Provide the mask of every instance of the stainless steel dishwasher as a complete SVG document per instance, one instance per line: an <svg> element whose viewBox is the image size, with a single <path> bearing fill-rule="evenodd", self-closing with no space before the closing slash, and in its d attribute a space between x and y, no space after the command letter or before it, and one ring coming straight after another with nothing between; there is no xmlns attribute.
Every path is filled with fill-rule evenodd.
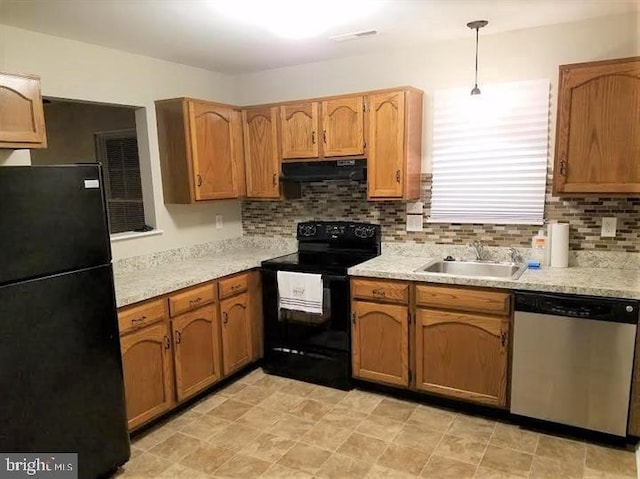
<svg viewBox="0 0 640 479"><path fill-rule="evenodd" d="M620 436L626 436L639 303L635 301L555 294L517 292L515 298L515 308L511 380L511 413L518 415L570 425Z"/></svg>

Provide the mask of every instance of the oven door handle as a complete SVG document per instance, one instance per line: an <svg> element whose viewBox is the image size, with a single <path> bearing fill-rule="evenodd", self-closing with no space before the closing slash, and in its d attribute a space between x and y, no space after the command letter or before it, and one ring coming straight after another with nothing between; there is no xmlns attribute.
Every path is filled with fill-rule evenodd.
<svg viewBox="0 0 640 479"><path fill-rule="evenodd" d="M340 275L322 274L322 280L339 281L346 281L349 279L348 275Z"/></svg>

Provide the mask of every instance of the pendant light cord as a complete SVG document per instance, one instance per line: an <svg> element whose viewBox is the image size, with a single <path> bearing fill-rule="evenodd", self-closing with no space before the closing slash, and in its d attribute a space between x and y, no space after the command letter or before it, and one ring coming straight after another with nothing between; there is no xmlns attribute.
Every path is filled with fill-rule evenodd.
<svg viewBox="0 0 640 479"><path fill-rule="evenodd" d="M477 88L478 84L477 79L478 81L478 50L479 32L479 28L476 28L476 41L475 62L475 87Z"/></svg>

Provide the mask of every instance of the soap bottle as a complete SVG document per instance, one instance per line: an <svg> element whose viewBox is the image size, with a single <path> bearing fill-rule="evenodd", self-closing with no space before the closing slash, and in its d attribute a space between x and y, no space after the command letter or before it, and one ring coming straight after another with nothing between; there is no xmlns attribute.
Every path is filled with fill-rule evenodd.
<svg viewBox="0 0 640 479"><path fill-rule="evenodd" d="M532 244L531 259L540 262L540 264L543 264L545 260L545 254L547 246L547 236L545 236L543 229L540 229L537 235L532 238Z"/></svg>

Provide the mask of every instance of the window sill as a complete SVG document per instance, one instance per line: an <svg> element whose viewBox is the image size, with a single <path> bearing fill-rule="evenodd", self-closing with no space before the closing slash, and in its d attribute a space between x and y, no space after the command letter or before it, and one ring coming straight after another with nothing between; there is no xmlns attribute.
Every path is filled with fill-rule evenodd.
<svg viewBox="0 0 640 479"><path fill-rule="evenodd" d="M163 234L163 230L151 230L153 231L139 232L126 232L118 233L110 235L111 242L117 242L126 240L139 238L146 237L155 236Z"/></svg>

